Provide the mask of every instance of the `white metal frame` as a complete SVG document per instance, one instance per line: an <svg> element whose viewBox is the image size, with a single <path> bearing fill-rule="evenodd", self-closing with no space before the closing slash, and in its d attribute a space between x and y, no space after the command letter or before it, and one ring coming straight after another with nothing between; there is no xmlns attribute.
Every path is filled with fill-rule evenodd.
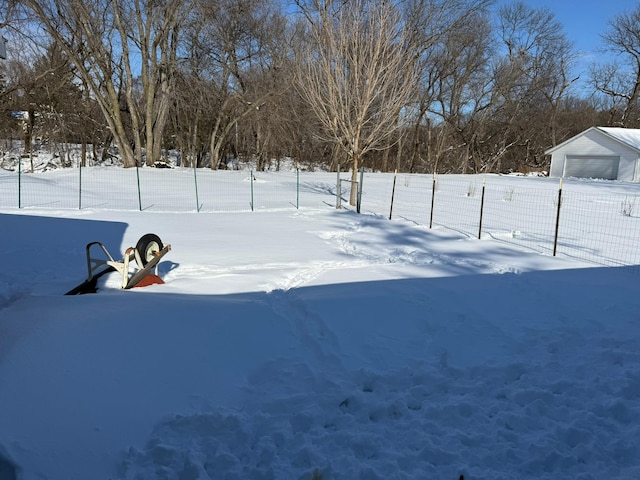
<svg viewBox="0 0 640 480"><path fill-rule="evenodd" d="M154 269L154 274L157 275L158 264L161 258L171 250L171 245L165 245L160 251L154 252L154 256L144 267L140 254L136 248L130 246L126 251L122 260L116 261L101 242L90 242L86 247L88 274L87 282L91 280L102 266L106 265L116 270L122 276L121 285L121 289L130 289L136 285ZM91 251L92 247L97 245L108 258L91 257ZM130 272L131 260L135 260L139 268L130 277Z"/></svg>

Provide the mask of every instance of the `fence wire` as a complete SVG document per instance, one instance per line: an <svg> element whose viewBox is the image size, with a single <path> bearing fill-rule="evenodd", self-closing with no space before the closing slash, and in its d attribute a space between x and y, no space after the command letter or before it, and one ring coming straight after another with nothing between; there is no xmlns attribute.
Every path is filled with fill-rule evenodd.
<svg viewBox="0 0 640 480"><path fill-rule="evenodd" d="M445 228L479 240L490 239L520 246L539 253L577 259L605 266L640 266L640 185L615 182L593 182L577 181L561 187L557 179L464 175L439 176L398 174L393 188L392 175L370 174L364 176L362 211L407 220L437 229Z"/></svg>
<svg viewBox="0 0 640 480"><path fill-rule="evenodd" d="M502 176L397 174L367 173L362 175L360 211L393 219L402 219L437 229L447 229L480 241L489 239L517 245L543 254L569 257L607 266L640 265L640 185L615 182L567 182L562 190L557 179ZM0 208L77 209L105 209L180 212L231 212L305 208L349 207L350 182L338 182L336 173L290 172L218 171L184 168L161 169L153 168L87 167L60 169L39 173L0 171ZM344 180L350 179L349 172L341 173Z"/></svg>

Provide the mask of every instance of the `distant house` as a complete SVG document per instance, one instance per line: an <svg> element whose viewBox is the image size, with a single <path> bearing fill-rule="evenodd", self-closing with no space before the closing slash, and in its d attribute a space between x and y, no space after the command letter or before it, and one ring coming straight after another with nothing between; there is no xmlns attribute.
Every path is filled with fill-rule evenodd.
<svg viewBox="0 0 640 480"><path fill-rule="evenodd" d="M545 154L551 155L550 177L573 177L618 180L633 182L640 182L640 129L633 129L613 127L592 127L552 148L548 149Z"/></svg>

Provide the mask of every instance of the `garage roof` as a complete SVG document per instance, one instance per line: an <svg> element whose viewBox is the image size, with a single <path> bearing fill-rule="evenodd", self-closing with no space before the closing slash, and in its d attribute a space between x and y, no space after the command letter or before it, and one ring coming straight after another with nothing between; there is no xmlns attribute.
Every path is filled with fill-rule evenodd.
<svg viewBox="0 0 640 480"><path fill-rule="evenodd" d="M588 129L560 144L545 151L545 154L550 154L577 138L585 134L590 131L595 129L640 153L640 129L634 129L618 127L592 127Z"/></svg>

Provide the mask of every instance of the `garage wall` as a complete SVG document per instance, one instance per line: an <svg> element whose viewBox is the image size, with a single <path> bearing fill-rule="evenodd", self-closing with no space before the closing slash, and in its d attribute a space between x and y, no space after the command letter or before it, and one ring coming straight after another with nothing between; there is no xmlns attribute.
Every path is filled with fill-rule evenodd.
<svg viewBox="0 0 640 480"><path fill-rule="evenodd" d="M572 158L568 175L576 175L575 159L581 157L587 159L593 156L592 165L585 165L585 169L593 170L593 162L597 158L602 159L604 163L611 162L614 158L619 157L617 168L617 179L628 181L638 181L640 172L636 172L636 164L638 160L638 153L596 129L591 129L572 139L552 153L550 177L560 177L565 175L565 164L567 157ZM605 171L606 167L602 166Z"/></svg>

